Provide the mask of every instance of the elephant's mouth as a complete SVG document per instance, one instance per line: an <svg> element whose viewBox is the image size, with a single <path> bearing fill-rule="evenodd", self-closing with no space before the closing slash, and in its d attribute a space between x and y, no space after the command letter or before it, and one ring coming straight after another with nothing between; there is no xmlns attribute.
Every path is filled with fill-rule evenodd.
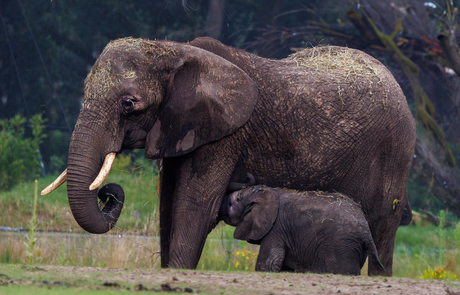
<svg viewBox="0 0 460 295"><path fill-rule="evenodd" d="M109 174L112 166L115 159L116 153L113 152L106 155L104 162L102 166L98 175L89 187L89 190L93 190L97 188L102 184ZM67 168L60 176L54 181L44 189L41 191L41 195L44 196L52 192L64 183L66 182L67 178Z"/></svg>
<svg viewBox="0 0 460 295"><path fill-rule="evenodd" d="M147 135L147 131L141 129L137 129L137 130L128 131L125 136L122 146L121 150L127 149L132 150L137 149L141 149L145 148L145 144Z"/></svg>

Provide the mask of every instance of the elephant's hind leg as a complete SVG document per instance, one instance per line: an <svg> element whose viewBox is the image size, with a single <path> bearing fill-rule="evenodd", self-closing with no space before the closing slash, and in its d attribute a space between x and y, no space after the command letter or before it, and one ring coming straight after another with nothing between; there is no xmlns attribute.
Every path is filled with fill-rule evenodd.
<svg viewBox="0 0 460 295"><path fill-rule="evenodd" d="M369 275L384 275L391 276L392 272L394 245L396 232L400 224L402 215L408 201L407 192L408 181L413 153L404 144L389 146L387 141L387 146L382 149L384 153L380 154L376 162L382 168L370 170L376 173L370 180L376 183L377 188L373 193L375 202L370 205L366 214L374 242L377 249L380 260L386 270L382 270L381 266L375 258L369 258Z"/></svg>

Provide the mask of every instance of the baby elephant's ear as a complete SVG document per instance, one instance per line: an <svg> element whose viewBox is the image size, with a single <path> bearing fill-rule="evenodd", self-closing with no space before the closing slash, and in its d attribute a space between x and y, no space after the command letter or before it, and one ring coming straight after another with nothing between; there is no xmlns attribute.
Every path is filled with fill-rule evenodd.
<svg viewBox="0 0 460 295"><path fill-rule="evenodd" d="M248 241L250 240L257 241L261 239L270 231L274 224L278 214L279 202L279 196L274 190L267 188L263 190L257 191L247 198L254 198L245 209L245 212L243 218L237 226L234 233L234 238Z"/></svg>

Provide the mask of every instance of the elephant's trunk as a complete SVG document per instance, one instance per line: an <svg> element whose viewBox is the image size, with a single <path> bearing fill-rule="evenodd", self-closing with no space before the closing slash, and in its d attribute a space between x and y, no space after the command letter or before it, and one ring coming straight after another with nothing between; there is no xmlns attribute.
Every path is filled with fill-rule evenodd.
<svg viewBox="0 0 460 295"><path fill-rule="evenodd" d="M100 209L98 202L98 189L90 190L90 185L92 185L101 170L103 161L106 155L112 152L107 145L107 141L103 140L104 136L97 132L95 127L84 127L80 125L74 132L70 145L67 172L67 189L70 208L75 219L80 226L85 230L91 233L101 234L107 232L114 226L117 221L122 209L124 198L119 197L120 193L110 193L110 188L105 190L104 194L107 201L104 208ZM112 199L106 197L113 195Z"/></svg>

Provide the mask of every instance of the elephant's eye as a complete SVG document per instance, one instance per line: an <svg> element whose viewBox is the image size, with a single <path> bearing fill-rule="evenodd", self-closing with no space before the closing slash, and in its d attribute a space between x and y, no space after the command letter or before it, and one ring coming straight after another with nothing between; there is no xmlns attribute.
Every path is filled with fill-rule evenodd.
<svg viewBox="0 0 460 295"><path fill-rule="evenodd" d="M124 112L130 112L134 110L135 105L135 101L134 97L130 96L124 96L121 101L122 107Z"/></svg>

